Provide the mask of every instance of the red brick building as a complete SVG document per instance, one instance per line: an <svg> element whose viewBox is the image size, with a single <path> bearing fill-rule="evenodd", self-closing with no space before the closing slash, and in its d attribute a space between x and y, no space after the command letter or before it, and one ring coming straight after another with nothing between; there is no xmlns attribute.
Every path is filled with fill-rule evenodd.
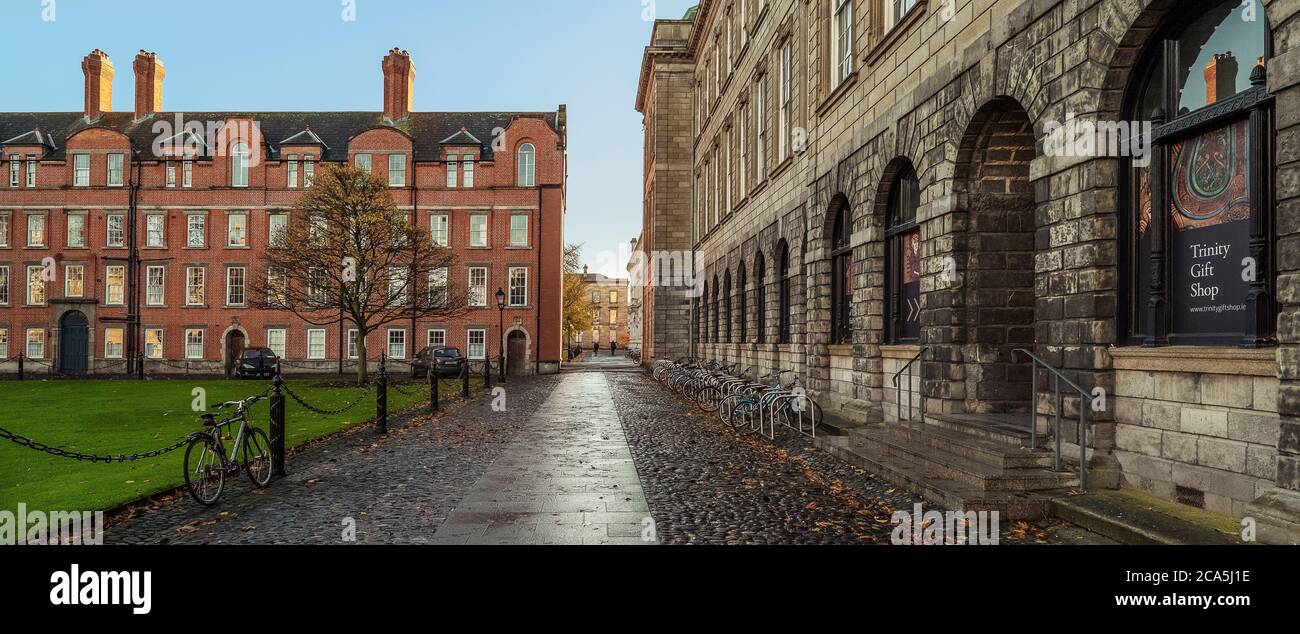
<svg viewBox="0 0 1300 634"><path fill-rule="evenodd" d="M135 59L135 112L111 112L113 65L98 49L84 58L85 106L83 113L0 113L0 372L14 372L20 353L32 371L107 373L124 371L128 359L145 357L146 372L222 372L238 349L267 346L280 352L290 369L333 369L352 363L350 325L311 326L287 312L254 310L248 299L249 279L272 235L321 164L346 162L368 169L389 183L394 203L459 255L452 274L483 302L451 320L425 319L388 324L366 341L372 363L383 353L396 360L408 359L424 345L455 345L473 356L496 358L503 339L511 373L555 372L560 361L561 266L566 193L566 109L549 112L413 112L415 68L408 53L394 49L383 59L383 112L166 112L162 110L163 62L144 50ZM494 294L505 289L510 303L500 316ZM131 303L139 305L138 326L127 317ZM133 233L137 264L130 266ZM502 338L497 322L503 316L506 334Z"/></svg>

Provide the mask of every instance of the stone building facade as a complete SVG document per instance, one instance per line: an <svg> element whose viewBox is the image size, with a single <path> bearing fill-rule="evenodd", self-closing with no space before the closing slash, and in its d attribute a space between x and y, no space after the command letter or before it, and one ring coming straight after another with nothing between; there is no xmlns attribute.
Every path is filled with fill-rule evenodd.
<svg viewBox="0 0 1300 634"><path fill-rule="evenodd" d="M591 350L598 345L603 351L609 351L612 342L623 348L629 346L630 336L628 321L629 317L629 304L628 281L624 279L614 278L598 273L591 273L585 265L581 275L588 307L592 314L591 329L578 333L576 344L585 350Z"/></svg>
<svg viewBox="0 0 1300 634"><path fill-rule="evenodd" d="M690 94L691 148L647 142L647 169L689 159L693 170L669 186L660 174L646 194L690 186L693 247L704 271L692 303L692 356L769 370L792 369L827 412L849 420L888 425L961 419L965 426L1020 424L1048 436L1060 411L1067 458L1084 448L1092 485L1134 487L1221 513L1255 517L1269 541L1300 540L1300 247L1300 126L1300 54L1294 47L1298 5L1282 1L1052 0L704 0L688 21L659 21L642 70L642 92L662 101ZM667 57L678 81L652 92ZM1057 375L1068 381L1059 402L1054 390ZM662 32L676 33L667 53Z"/></svg>
<svg viewBox="0 0 1300 634"><path fill-rule="evenodd" d="M553 112L414 112L414 64L407 52L394 49L383 59L383 111L271 113L228 112L176 113L161 108L165 66L155 54L142 52L135 58L135 111L112 112L113 65L107 54L97 50L84 58L85 104L84 112L0 114L0 372L13 373L22 354L29 372L121 373L129 360L143 358L148 374L227 372L244 347L271 347L281 355L287 371L326 371L357 363L350 324L309 324L287 311L257 310L248 296L263 253L320 165L349 163L370 170L388 183L393 203L459 257L443 281L479 299L457 316L390 322L365 341L373 364L382 352L393 361L406 361L426 345L458 346L475 358L495 358L503 341L512 373L557 372L560 360L561 273L566 176L567 117L564 106ZM503 336L495 292L507 291ZM412 292L421 290L423 277L415 276ZM140 306L138 319L128 313L132 304Z"/></svg>

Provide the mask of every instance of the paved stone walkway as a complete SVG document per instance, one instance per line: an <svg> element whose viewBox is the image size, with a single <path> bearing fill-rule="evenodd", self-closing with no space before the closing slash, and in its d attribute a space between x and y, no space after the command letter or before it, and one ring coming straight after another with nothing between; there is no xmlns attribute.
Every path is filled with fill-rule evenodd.
<svg viewBox="0 0 1300 634"><path fill-rule="evenodd" d="M551 394L435 534L433 542L444 544L643 544L655 542L650 512L604 373L572 373L564 376Z"/></svg>

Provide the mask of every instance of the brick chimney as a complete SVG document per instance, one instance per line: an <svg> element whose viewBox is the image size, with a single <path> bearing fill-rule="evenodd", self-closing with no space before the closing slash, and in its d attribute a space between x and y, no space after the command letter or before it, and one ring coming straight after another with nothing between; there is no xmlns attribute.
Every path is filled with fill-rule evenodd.
<svg viewBox="0 0 1300 634"><path fill-rule="evenodd" d="M83 59L81 64L84 76L84 112L87 120L96 120L103 113L112 111L112 84L115 72L108 55L99 49L95 49Z"/></svg>
<svg viewBox="0 0 1300 634"><path fill-rule="evenodd" d="M1205 68L1204 73L1206 84L1206 105L1212 104L1236 94L1236 77L1239 71L1239 65L1235 57L1231 52L1215 54Z"/></svg>
<svg viewBox="0 0 1300 634"><path fill-rule="evenodd" d="M161 111L162 107L162 84L165 77L165 69L163 63L156 57L156 53L141 50L134 59L133 67L135 75L135 86L134 119L139 120Z"/></svg>
<svg viewBox="0 0 1300 634"><path fill-rule="evenodd" d="M406 118L413 110L413 86L416 70L407 51L393 48L383 60L381 65L384 75L384 116L390 120L397 121Z"/></svg>

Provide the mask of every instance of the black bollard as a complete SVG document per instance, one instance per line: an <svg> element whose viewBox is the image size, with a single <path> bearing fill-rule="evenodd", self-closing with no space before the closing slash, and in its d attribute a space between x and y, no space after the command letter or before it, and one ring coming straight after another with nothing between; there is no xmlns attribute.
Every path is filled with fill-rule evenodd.
<svg viewBox="0 0 1300 634"><path fill-rule="evenodd" d="M381 357L377 376L376 427L380 434L387 434L388 430L387 425L387 396L388 380L386 372L386 363L385 359Z"/></svg>
<svg viewBox="0 0 1300 634"><path fill-rule="evenodd" d="M281 388L284 382L278 367L273 380L273 391L270 403L271 420L270 424L271 436L272 470L273 476L283 477L286 473L285 468L285 398Z"/></svg>
<svg viewBox="0 0 1300 634"><path fill-rule="evenodd" d="M430 389L430 414L436 413L439 408L439 379L435 371L431 367L429 371Z"/></svg>
<svg viewBox="0 0 1300 634"><path fill-rule="evenodd" d="M485 387L486 390L491 390L491 370L490 363L485 357L483 361L484 372L483 372Z"/></svg>
<svg viewBox="0 0 1300 634"><path fill-rule="evenodd" d="M18 356L18 378L20 381L24 380L25 371L24 368L24 355L20 353Z"/></svg>
<svg viewBox="0 0 1300 634"><path fill-rule="evenodd" d="M462 364L461 379L462 377L462 397L467 398L469 397L469 373L468 362L464 361Z"/></svg>

